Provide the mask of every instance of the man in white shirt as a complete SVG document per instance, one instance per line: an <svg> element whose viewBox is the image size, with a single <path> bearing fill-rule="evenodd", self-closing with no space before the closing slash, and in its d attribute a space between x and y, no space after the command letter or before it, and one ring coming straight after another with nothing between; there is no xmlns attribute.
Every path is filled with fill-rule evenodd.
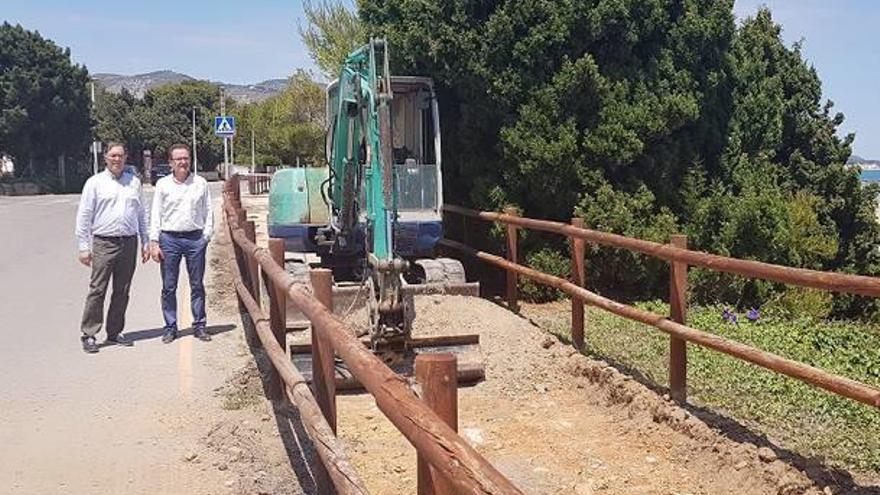
<svg viewBox="0 0 880 495"><path fill-rule="evenodd" d="M172 174L162 178L156 183L152 206L149 236L153 260L160 262L163 283L162 296L162 307L165 323L162 341L168 344L176 339L178 333L176 292L181 258L185 258L190 284L193 321L193 335L203 341L211 341L206 329L205 294L203 282L206 260L206 248L213 232L213 219L209 189L205 179L191 172L190 148L183 144L174 144L169 151L169 159L172 169Z"/></svg>
<svg viewBox="0 0 880 495"><path fill-rule="evenodd" d="M112 277L113 289L106 320L106 342L112 344L129 346L133 343L122 335L131 282L136 264L138 236L141 241L143 263L149 259L149 252L145 209L141 182L132 169L125 168L126 154L124 146L118 143L108 143L104 157L106 165L105 170L89 178L83 188L78 209L75 233L78 245L78 258L83 265L91 267L90 287L85 303L81 324L83 350L88 353L99 352L95 337L104 323L103 313L105 296Z"/></svg>

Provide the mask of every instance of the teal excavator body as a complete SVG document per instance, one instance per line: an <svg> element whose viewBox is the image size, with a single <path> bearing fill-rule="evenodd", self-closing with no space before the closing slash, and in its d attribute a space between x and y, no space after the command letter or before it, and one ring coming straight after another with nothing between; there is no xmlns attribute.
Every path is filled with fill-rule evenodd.
<svg viewBox="0 0 880 495"><path fill-rule="evenodd" d="M318 254L321 266L333 269L334 280L360 283L367 287L371 338L374 346L406 340L409 336L413 312L411 296L407 297L405 286L436 283L465 285L464 270L456 260L435 258L434 250L442 235L442 185L439 116L432 82L428 77L390 76L386 41L374 39L348 56L337 79L327 89L327 167L283 169L275 173L270 191L269 236L284 238L287 251Z"/></svg>

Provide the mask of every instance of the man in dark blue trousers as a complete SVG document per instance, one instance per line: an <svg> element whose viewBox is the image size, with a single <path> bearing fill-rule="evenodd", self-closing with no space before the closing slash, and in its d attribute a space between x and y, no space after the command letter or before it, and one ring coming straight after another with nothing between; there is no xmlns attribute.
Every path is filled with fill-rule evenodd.
<svg viewBox="0 0 880 495"><path fill-rule="evenodd" d="M177 305L176 293L181 259L185 260L190 282L193 336L203 341L211 341L206 329L205 292L203 283L206 261L206 249L213 232L213 220L210 193L205 179L191 172L190 151L188 145L176 144L169 149L169 157L173 173L157 181L153 198L150 227L150 236L152 256L155 261L160 262L163 285L162 294L162 307L165 324L162 340L166 343L172 343L178 336Z"/></svg>

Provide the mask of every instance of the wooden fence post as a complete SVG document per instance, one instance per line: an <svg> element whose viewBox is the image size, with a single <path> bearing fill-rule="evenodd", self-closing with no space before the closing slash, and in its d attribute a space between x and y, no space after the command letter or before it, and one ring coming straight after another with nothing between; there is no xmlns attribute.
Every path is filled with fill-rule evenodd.
<svg viewBox="0 0 880 495"><path fill-rule="evenodd" d="M227 233L233 249L233 255L235 260L235 264L238 271L238 276L243 278L243 254L241 249L238 244L234 241L233 234L233 228L232 224L227 217L223 217L226 219ZM241 298L237 298L239 303L239 312L243 314L247 312L242 302ZM230 195L226 197L232 202L234 198ZM231 187L229 191L231 194Z"/></svg>
<svg viewBox="0 0 880 495"><path fill-rule="evenodd" d="M258 262L253 258L253 254L239 247L241 254L241 277L250 294L256 301L259 306L260 303L258 293L259 288L254 289L254 278L258 276ZM246 210L241 209L237 211L239 223L247 239L253 242L255 241L255 231L254 222L250 222L246 221L247 214ZM251 347L262 348L262 344L256 333L256 322L254 322L254 331L246 333L246 337Z"/></svg>
<svg viewBox="0 0 880 495"><path fill-rule="evenodd" d="M322 334L321 330L312 325L313 382L315 389L315 397L322 410L328 423L335 433L337 424L336 418L334 350L330 341ZM333 312L332 287L332 271L327 269L313 269L310 274L315 296L329 311Z"/></svg>
<svg viewBox="0 0 880 495"><path fill-rule="evenodd" d="M508 270L506 273L506 293L508 306L511 311L518 311L518 275L514 272ZM507 224L507 259L513 263L518 263L517 248L517 227L513 225ZM512 206L504 208L504 213L511 216L519 216L519 212L517 208Z"/></svg>
<svg viewBox="0 0 880 495"><path fill-rule="evenodd" d="M585 287L586 280L585 261L585 240L577 238L571 238L571 279L573 283L580 287ZM585 309L583 301L571 296L572 311L571 318L571 332L572 342L575 348L583 350L585 346L584 338L585 316ZM575 217L571 219L571 226L579 228L584 228L584 222L582 218Z"/></svg>
<svg viewBox="0 0 880 495"><path fill-rule="evenodd" d="M457 412L458 405L457 394L457 368L455 355L450 353L434 354L423 353L416 356L415 363L415 375L417 382L421 387L421 399L447 424L456 432L458 423ZM428 463L419 455L417 459L417 495L455 495L455 491L448 481L433 471Z"/></svg>
<svg viewBox="0 0 880 495"><path fill-rule="evenodd" d="M270 303L270 327L275 338L283 351L287 354L286 323L286 312L287 292L285 287L279 287L269 278L265 277L267 284L267 291ZM284 239L270 238L268 242L269 251L273 261L283 268L284 266L285 246ZM273 399L284 400L286 395L284 390L285 386L278 373L273 367L271 378Z"/></svg>
<svg viewBox="0 0 880 495"><path fill-rule="evenodd" d="M240 194L240 176L236 174L231 177L231 190L233 194L235 201L240 209L240 203L241 199Z"/></svg>
<svg viewBox="0 0 880 495"><path fill-rule="evenodd" d="M247 213L246 209L242 208L238 208L237 211L238 218L237 216L238 223L241 228L245 228L245 223L247 220Z"/></svg>
<svg viewBox="0 0 880 495"><path fill-rule="evenodd" d="M247 282L248 273L247 268L247 257L241 247L237 243L233 242L239 273L243 281ZM247 214L240 209L236 209L236 218L238 221L238 227L242 229L244 228L241 218ZM230 224L230 240L233 240L232 235L232 227Z"/></svg>
<svg viewBox="0 0 880 495"><path fill-rule="evenodd" d="M247 253L247 263L249 288L251 294L258 306L261 306L261 302L259 282L259 265L252 253ZM255 221L245 221L243 225L246 237L252 242L256 243L255 228Z"/></svg>
<svg viewBox="0 0 880 495"><path fill-rule="evenodd" d="M312 356L312 381L315 399L334 434L337 432L336 396L335 385L335 357L332 343L328 337L321 333L326 330L316 328L313 321L311 334ZM332 290L332 271L327 269L315 269L310 272L310 277L316 299L320 302L332 313L333 309ZM318 494L335 494L336 490L330 481L329 475L322 463L317 463L314 475Z"/></svg>
<svg viewBox="0 0 880 495"><path fill-rule="evenodd" d="M687 400L687 348L686 341L677 337L670 336L669 361L669 379L670 397L675 401L683 402ZM687 277L688 267L686 263L672 261L670 268L670 291L669 295L670 309L670 319L681 324L686 324L688 297ZM687 235L672 235L669 242L672 246L687 249Z"/></svg>

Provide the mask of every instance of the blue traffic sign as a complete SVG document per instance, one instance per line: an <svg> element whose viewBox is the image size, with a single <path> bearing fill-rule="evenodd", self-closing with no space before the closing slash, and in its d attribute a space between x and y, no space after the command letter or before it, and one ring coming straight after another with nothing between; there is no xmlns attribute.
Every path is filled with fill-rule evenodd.
<svg viewBox="0 0 880 495"><path fill-rule="evenodd" d="M215 118L215 134L219 137L233 137L235 134L235 118L232 116L219 116Z"/></svg>

